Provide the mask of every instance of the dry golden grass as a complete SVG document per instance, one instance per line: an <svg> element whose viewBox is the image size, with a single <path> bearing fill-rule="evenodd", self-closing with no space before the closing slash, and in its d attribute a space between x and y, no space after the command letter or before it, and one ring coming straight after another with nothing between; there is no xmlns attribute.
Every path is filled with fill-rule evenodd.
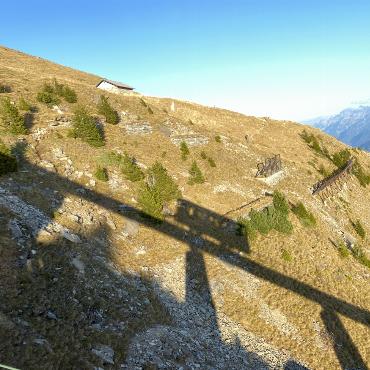
<svg viewBox="0 0 370 370"><path fill-rule="evenodd" d="M154 132L149 135L128 135L122 123L116 126L105 125L106 146L97 150L78 140L67 137L68 128L59 127L50 129L48 122L54 119L57 113L36 102L36 94L42 84L55 78L75 89L78 95L78 102L88 106L92 113L97 114L95 103L101 91L95 88L98 77L61 66L5 48L0 48L0 81L10 85L14 91L6 95L17 102L20 95L38 107L30 134L25 140L35 148L30 148L26 158L30 164L37 166L40 158L54 163L53 148L62 148L72 161L75 170L93 172L102 153L114 150L126 151L148 168L158 159L176 179L183 192L184 198L199 206L221 215L260 196L265 191L281 190L293 204L300 200L317 219L317 227L305 230L293 214L289 216L294 225L293 235L286 236L273 232L266 237L259 236L248 253L241 257L286 276L326 294L369 311L369 271L352 258L342 259L329 239L335 240L339 238L336 228L353 234L349 219L359 220L370 235L370 191L360 186L356 178L351 178L346 189L338 196L325 204L311 195L310 187L322 177L308 162L322 163L329 169L332 165L327 159L318 157L299 136L304 126L293 122L251 117L225 110L206 107L188 102L176 101L176 112L170 112L171 99L144 97L152 110L153 114L140 102L140 96L122 96L103 92L116 109L137 116L138 122L150 122ZM260 278L260 288L254 297L247 299L237 290L225 291L222 296L213 296L217 309L249 330L277 347L288 351L314 369L332 369L340 367L330 337L334 334L326 332L320 315L324 302L316 303L312 297L304 297L305 288L281 287L271 273L271 280ZM200 218L190 221L175 216L163 225L156 227L142 226L137 237L127 244L111 235L111 256L122 271L141 271L142 266L153 268L158 265L171 262L188 251L188 243L175 239L172 223L179 231L186 225L197 230L198 234L207 234L231 250L238 242L224 232L209 232L209 225ZM175 120L199 134L210 138L206 146L190 147L190 157L182 162L180 150L158 129L166 120ZM284 176L275 186L254 177L257 163L279 152L283 161ZM340 317L363 359L369 361L369 327L348 318ZM114 191L105 183L98 182L95 190L119 202L136 206L137 184L122 180L128 189ZM44 183L40 186L58 190L65 195L69 191L62 183L56 184L52 178L42 177L35 173L20 173L11 176L20 183ZM193 159L197 160L206 178L205 185L188 186L186 175ZM223 280L223 272L219 260L210 253L207 259L207 272L210 279ZM346 146L335 139L315 129L306 127L307 131L319 136L332 154ZM40 194L24 192L21 197L48 213L54 211ZM268 308L286 318L293 331L289 333L278 324L274 325L265 319ZM359 152L358 157L363 166L370 172L370 156L364 152ZM217 168L212 168L199 157L202 150L215 160ZM44 127L48 130L40 142L35 141L31 132ZM112 214L118 230L125 224L124 216ZM146 255L137 255L134 250L141 245L148 245ZM294 257L291 262L284 261L281 256L284 248ZM59 106L70 116L74 105L63 103ZM2 134L6 143L13 144L17 138ZM64 169L61 163L56 163L57 173L62 177ZM85 186L88 178L72 180ZM221 135L222 143L216 143L214 135ZM369 254L368 239L364 243L365 251ZM70 227L75 226L66 220L60 220ZM344 198L349 204L345 204L338 197ZM243 138L246 134L249 138L248 142ZM239 213L229 215L236 218Z"/></svg>

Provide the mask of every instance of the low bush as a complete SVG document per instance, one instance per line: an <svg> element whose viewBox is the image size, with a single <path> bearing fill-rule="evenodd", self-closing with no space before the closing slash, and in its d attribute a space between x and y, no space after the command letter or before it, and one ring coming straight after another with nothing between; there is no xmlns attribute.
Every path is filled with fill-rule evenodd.
<svg viewBox="0 0 370 370"><path fill-rule="evenodd" d="M53 84L49 84L45 83L42 88L40 92L38 92L37 97L38 101L45 104L50 107L54 105L58 105L61 101L61 96L68 103L77 103L77 95L75 91L71 88L65 85L58 83L56 79L54 79Z"/></svg>
<svg viewBox="0 0 370 370"><path fill-rule="evenodd" d="M365 254L361 247L356 245L356 246L353 247L352 253L355 259L363 265L368 268L370 268L370 260Z"/></svg>
<svg viewBox="0 0 370 370"><path fill-rule="evenodd" d="M344 242L340 242L337 246L337 249L339 254L342 258L346 258L350 255L350 251L349 250L345 244Z"/></svg>
<svg viewBox="0 0 370 370"><path fill-rule="evenodd" d="M100 147L104 145L104 139L102 134L95 122L95 119L88 112L86 108L82 107L78 107L75 111L73 116L72 123L73 128L68 135L75 138L79 138L94 147Z"/></svg>
<svg viewBox="0 0 370 370"><path fill-rule="evenodd" d="M166 169L157 161L148 171L148 181L140 187L138 201L144 213L151 218L161 221L164 217L162 210L166 203L179 199L181 197L181 193L177 185L168 173Z"/></svg>
<svg viewBox="0 0 370 370"><path fill-rule="evenodd" d="M16 105L11 102L9 98L5 98L0 101L0 117L2 124L6 131L16 135L19 134L27 134L27 130L24 117L20 114L18 109Z"/></svg>
<svg viewBox="0 0 370 370"><path fill-rule="evenodd" d="M100 181L107 182L109 178L108 179L108 174L106 168L102 167L99 166L96 170L94 174L95 178Z"/></svg>
<svg viewBox="0 0 370 370"><path fill-rule="evenodd" d="M294 228L288 218L289 211L289 207L284 195L276 191L273 197L273 204L258 212L253 210L249 213L249 217L244 219L239 219L239 224L242 228L242 230L249 243L253 241L257 235L258 232L263 235L267 235L270 231L274 230L286 234L290 234Z"/></svg>
<svg viewBox="0 0 370 370"><path fill-rule="evenodd" d="M214 138L217 143L221 143L221 139L220 135L216 135Z"/></svg>
<svg viewBox="0 0 370 370"><path fill-rule="evenodd" d="M71 88L67 86L64 86L63 88L62 95L60 95L64 98L66 102L71 103L76 103L77 101L77 95L75 91Z"/></svg>
<svg viewBox="0 0 370 370"><path fill-rule="evenodd" d="M352 172L358 180L361 186L365 187L370 184L370 174L365 172L365 171L357 160L356 160L353 167Z"/></svg>
<svg viewBox="0 0 370 370"><path fill-rule="evenodd" d="M344 167L351 157L351 153L347 148L336 153L335 152L331 158L332 162L339 168Z"/></svg>
<svg viewBox="0 0 370 370"><path fill-rule="evenodd" d="M366 232L361 223L360 220L358 220L355 222L351 221L351 223L354 229L359 236L363 239L365 238L366 234Z"/></svg>
<svg viewBox="0 0 370 370"><path fill-rule="evenodd" d="M11 90L10 86L6 85L0 84L0 93L10 93L11 91Z"/></svg>
<svg viewBox="0 0 370 370"><path fill-rule="evenodd" d="M142 180L144 178L144 174L141 169L137 164L135 158L128 156L130 155L124 154L121 158L120 167L121 171L127 180L134 182Z"/></svg>
<svg viewBox="0 0 370 370"><path fill-rule="evenodd" d="M319 142L318 138L313 134L309 133L305 130L304 129L300 135L303 140L307 143L309 147L315 151L318 154L330 159L330 155L327 149L323 144Z"/></svg>
<svg viewBox="0 0 370 370"><path fill-rule="evenodd" d="M194 160L189 171L190 177L188 181L188 184L191 185L197 184L201 184L205 182L205 179L201 171L196 162Z"/></svg>
<svg viewBox="0 0 370 370"><path fill-rule="evenodd" d="M0 139L0 176L11 172L15 172L17 169L17 162L16 158L12 155L10 150Z"/></svg>
<svg viewBox="0 0 370 370"><path fill-rule="evenodd" d="M282 255L281 255L283 260L287 262L291 262L293 260L292 256L288 250L284 249L282 249Z"/></svg>
<svg viewBox="0 0 370 370"><path fill-rule="evenodd" d="M114 125L118 124L119 120L119 116L117 111L109 104L108 100L105 96L101 95L100 100L97 106L98 112L100 114L104 116L106 120L106 122Z"/></svg>
<svg viewBox="0 0 370 370"><path fill-rule="evenodd" d="M58 105L60 102L61 101L58 96L57 96L52 92L54 91L49 91L48 86L51 86L49 85L44 85L42 91L38 92L37 97L37 101L46 105L49 107L51 107L54 105Z"/></svg>
<svg viewBox="0 0 370 370"><path fill-rule="evenodd" d="M190 153L190 151L185 141L182 141L180 145L180 149L181 155L182 160L185 161Z"/></svg>
<svg viewBox="0 0 370 370"><path fill-rule="evenodd" d="M299 202L298 204L292 207L292 211L298 218L301 224L305 227L314 227L316 224L316 220L313 214L306 209L302 202Z"/></svg>

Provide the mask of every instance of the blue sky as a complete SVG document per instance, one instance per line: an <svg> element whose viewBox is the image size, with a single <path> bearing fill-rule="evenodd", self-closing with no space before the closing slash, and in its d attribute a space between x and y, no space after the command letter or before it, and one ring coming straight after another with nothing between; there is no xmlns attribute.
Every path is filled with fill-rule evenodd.
<svg viewBox="0 0 370 370"><path fill-rule="evenodd" d="M70 0L55 2L47 0L20 1L13 0L1 3L1 17L0 44L55 61L59 63L133 85L138 91L155 96L173 97L226 108L247 114L297 120L335 112L355 101L368 100L370 95L370 1L360 0L212 0L163 1L105 0Z"/></svg>

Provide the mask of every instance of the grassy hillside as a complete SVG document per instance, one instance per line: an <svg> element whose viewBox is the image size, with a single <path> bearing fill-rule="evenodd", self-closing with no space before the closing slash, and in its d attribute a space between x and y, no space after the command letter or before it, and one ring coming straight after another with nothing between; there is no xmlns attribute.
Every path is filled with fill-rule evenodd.
<svg viewBox="0 0 370 370"><path fill-rule="evenodd" d="M24 120L27 134L13 134L0 118L0 138L8 149L4 155L18 159L18 170L0 176L0 364L32 369L71 368L177 368L285 368L299 362L312 369L359 368L369 366L370 308L369 270L370 192L366 177L370 170L370 158L367 152L351 149L350 154L356 158L357 168L340 191L325 203L311 194L312 185L337 168L339 153L348 147L320 131L292 122L249 116L187 102L137 95L120 95L103 92L95 87L100 78L5 48L0 48L0 85L5 87L0 97L14 103ZM44 104L36 98L45 85L66 86L77 93L77 103L70 103L60 94L58 104ZM284 170L266 179L256 178L257 163L280 153ZM109 124L98 106L102 93L119 117L119 124ZM90 145L86 137L86 120L101 134L102 145ZM87 117L74 114L78 106L84 108ZM277 192L285 197L287 208L278 199Z"/></svg>

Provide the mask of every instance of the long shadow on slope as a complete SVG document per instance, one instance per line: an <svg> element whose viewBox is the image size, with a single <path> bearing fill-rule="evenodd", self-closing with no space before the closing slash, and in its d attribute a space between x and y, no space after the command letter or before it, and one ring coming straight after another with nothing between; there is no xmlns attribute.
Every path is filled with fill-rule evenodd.
<svg viewBox="0 0 370 370"><path fill-rule="evenodd" d="M370 326L370 312L364 309L328 294L265 266L239 254L240 249L248 252L249 248L244 239L235 240L231 230L236 228L235 222L214 212L199 206L187 200L182 200L179 206L177 214L160 225L156 225L150 222L144 213L95 191L85 188L78 184L57 174L25 162L25 168L39 175L41 179L46 178L63 194L56 202L55 207L58 208L62 204L64 196L68 194L73 194L83 199L96 204L110 211L135 220L175 239L187 242L192 250L208 253L233 266L247 271L256 276L297 294L321 305L324 324L336 340L334 348L339 362L342 368L359 368L366 369L366 365L359 352L340 320L338 314L343 315L366 326ZM41 228L47 225L40 225Z"/></svg>

